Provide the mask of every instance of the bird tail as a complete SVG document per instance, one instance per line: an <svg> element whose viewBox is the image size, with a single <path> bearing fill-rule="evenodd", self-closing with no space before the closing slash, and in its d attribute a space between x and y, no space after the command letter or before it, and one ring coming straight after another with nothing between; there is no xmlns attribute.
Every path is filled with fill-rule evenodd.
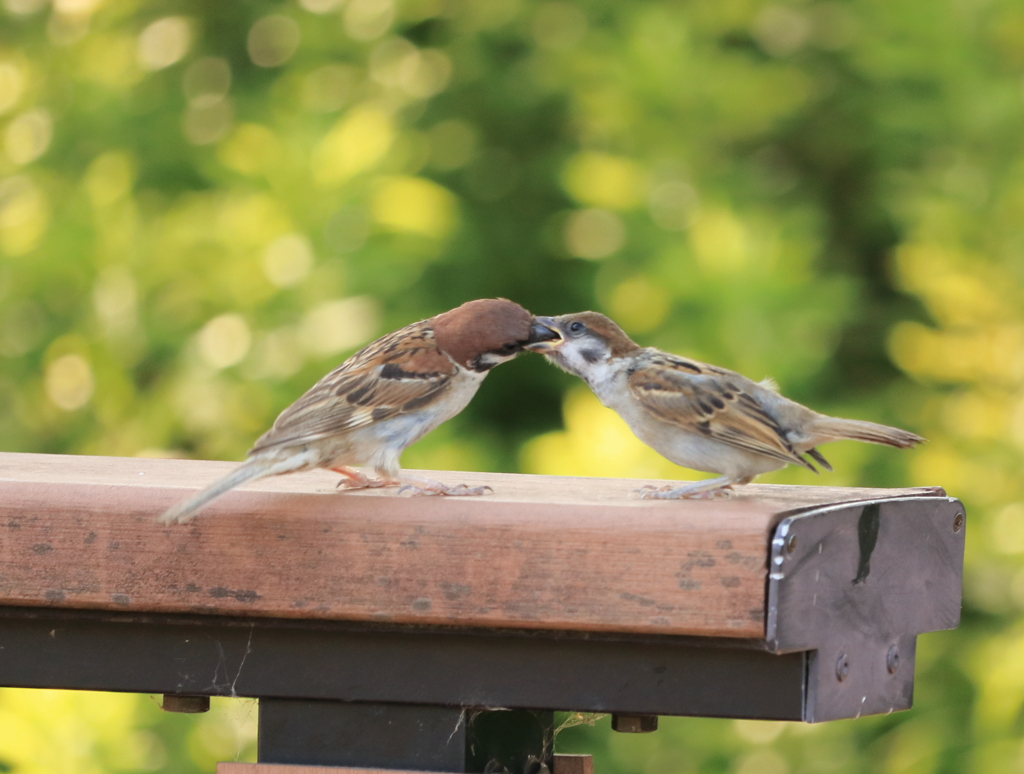
<svg viewBox="0 0 1024 774"><path fill-rule="evenodd" d="M191 497L176 504L162 514L158 519L160 524L184 523L191 520L200 509L213 500L230 490L249 481L273 475L292 472L306 466L301 464L297 465L295 457L287 457L283 459L273 459L265 457L252 457L229 474L217 480Z"/></svg>
<svg viewBox="0 0 1024 774"><path fill-rule="evenodd" d="M809 434L814 438L814 445L831 441L849 439L891 446L898 448L909 448L927 440L922 437L908 431L867 421L846 419L824 416L818 416L815 421Z"/></svg>

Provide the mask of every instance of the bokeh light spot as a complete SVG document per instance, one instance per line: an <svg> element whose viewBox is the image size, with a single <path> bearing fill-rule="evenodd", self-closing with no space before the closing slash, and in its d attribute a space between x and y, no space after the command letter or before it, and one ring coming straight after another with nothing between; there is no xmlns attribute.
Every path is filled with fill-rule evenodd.
<svg viewBox="0 0 1024 774"><path fill-rule="evenodd" d="M25 76L20 68L11 62L0 62L0 114L4 114L16 105L24 92L25 84Z"/></svg>
<svg viewBox="0 0 1024 774"><path fill-rule="evenodd" d="M780 5L767 5L758 12L752 30L753 35L763 50L772 56L783 57L794 53L803 47L809 38L812 29L810 20L806 14L792 7Z"/></svg>
<svg viewBox="0 0 1024 774"><path fill-rule="evenodd" d="M695 209L700 205L696 190L690 184L680 180L672 180L660 184L652 189L649 198L649 211L652 219L658 226L667 230L684 230L691 224Z"/></svg>
<svg viewBox="0 0 1024 774"><path fill-rule="evenodd" d="M289 233L279 237L269 244L263 254L262 263L264 272L271 283L282 288L296 285L308 276L314 261L313 247L304 235L297 233Z"/></svg>
<svg viewBox="0 0 1024 774"><path fill-rule="evenodd" d="M393 0L350 0L344 10L343 18L344 28L349 37L357 41L369 41L380 37L390 29L395 17L395 9Z"/></svg>
<svg viewBox="0 0 1024 774"><path fill-rule="evenodd" d="M50 113L43 109L36 109L19 115L8 124L4 136L6 153L15 164L24 165L36 160L46 152L52 139L53 125Z"/></svg>
<svg viewBox="0 0 1024 774"><path fill-rule="evenodd" d="M436 239L441 239L449 235L456 225L457 209L455 197L445 188L429 180L413 177L393 177L381 180L374 192L371 204L371 211L376 222L387 228L399 231L419 234Z"/></svg>
<svg viewBox="0 0 1024 774"><path fill-rule="evenodd" d="M165 68L178 62L186 55L191 44L192 35L189 20L179 16L170 16L152 22L140 33L138 41L138 62L144 69L153 71Z"/></svg>
<svg viewBox="0 0 1024 774"><path fill-rule="evenodd" d="M49 218L49 204L42 190L26 176L19 175L0 181L0 248L9 255L21 255L35 248L45 232Z"/></svg>
<svg viewBox="0 0 1024 774"><path fill-rule="evenodd" d="M394 130L390 116L382 110L371 106L364 105L355 107L339 120L315 148L312 157L312 168L314 179L323 186L339 185L358 173L370 168L383 158L394 141Z"/></svg>
<svg viewBox="0 0 1024 774"><path fill-rule="evenodd" d="M699 265L709 275L735 274L747 266L747 236L742 222L730 211L724 208L709 208L700 210L694 218L689 232L690 242Z"/></svg>
<svg viewBox="0 0 1024 774"><path fill-rule="evenodd" d="M572 256L589 259L602 259L616 252L623 247L626 237L625 225L619 216L606 210L596 208L576 211L570 214L565 223L563 235L566 249Z"/></svg>
<svg viewBox="0 0 1024 774"><path fill-rule="evenodd" d="M294 54L298 47L300 39L300 31L297 23L291 18L281 15L271 15L259 19L250 29L247 40L247 47L250 59L258 66L267 68L280 66L289 60Z"/></svg>
<svg viewBox="0 0 1024 774"><path fill-rule="evenodd" d="M86 192L94 206L101 207L109 205L119 200L129 193L134 183L136 168L134 161L126 154L121 152L109 152L101 155L90 164L84 176L84 184Z"/></svg>
<svg viewBox="0 0 1024 774"><path fill-rule="evenodd" d="M643 189L642 176L634 163L629 159L596 152L583 152L572 157L567 163L562 175L562 182L565 189L577 202L589 206L616 209L628 209L640 203Z"/></svg>
<svg viewBox="0 0 1024 774"><path fill-rule="evenodd" d="M3 5L6 10L13 15L18 16L27 16L35 13L41 10L48 4L48 0L4 0Z"/></svg>
<svg viewBox="0 0 1024 774"><path fill-rule="evenodd" d="M399 84L407 94L415 98L424 99L434 96L446 88L452 75L452 64L447 55L436 49L423 49L404 59L399 68Z"/></svg>
<svg viewBox="0 0 1024 774"><path fill-rule="evenodd" d="M369 296L354 296L325 302L313 308L303 319L300 330L300 339L305 350L316 356L332 355L353 348L370 340L378 330L380 314L378 302Z"/></svg>
<svg viewBox="0 0 1024 774"><path fill-rule="evenodd" d="M191 63L184 72L182 84L184 93L187 99L191 101L201 97L223 97L227 95L231 84L231 71L230 66L226 60L218 57L203 57Z"/></svg>
<svg viewBox="0 0 1024 774"><path fill-rule="evenodd" d="M88 362L82 356L75 354L67 354L57 358L46 366L44 385L47 396L55 405L66 411L73 411L85 405L92 396L94 387L92 370Z"/></svg>
<svg viewBox="0 0 1024 774"><path fill-rule="evenodd" d="M207 145L219 141L229 132L233 119L233 107L230 100L214 95L205 95L189 101L183 121L183 128L186 138L195 145Z"/></svg>
<svg viewBox="0 0 1024 774"><path fill-rule="evenodd" d="M350 100L359 79L355 68L346 65L330 64L313 70L304 78L302 88L303 102L306 108L316 112L325 113L332 112L340 109Z"/></svg>
<svg viewBox="0 0 1024 774"><path fill-rule="evenodd" d="M280 160L282 151L281 144L277 137L270 129L258 124L245 123L238 126L218 147L218 158L228 167L246 175L255 175L266 172L273 167L275 161Z"/></svg>
<svg viewBox="0 0 1024 774"><path fill-rule="evenodd" d="M637 275L619 283L611 290L608 300L608 307L611 315L626 331L644 333L654 330L665 320L670 308L669 295L663 286L656 284L647 276Z"/></svg>
<svg viewBox="0 0 1024 774"><path fill-rule="evenodd" d="M102 327L107 335L123 336L135 328L137 320L137 304L138 296L136 283L130 272L122 266L111 266L100 273L93 288L93 304Z"/></svg>
<svg viewBox="0 0 1024 774"><path fill-rule="evenodd" d="M567 2L546 2L537 8L531 26L534 39L541 48L556 50L569 49L581 41L586 34L588 25L586 14L578 4Z"/></svg>
<svg viewBox="0 0 1024 774"><path fill-rule="evenodd" d="M344 0L299 0L299 5L305 10L320 15L329 13L338 9L344 4Z"/></svg>
<svg viewBox="0 0 1024 774"><path fill-rule="evenodd" d="M198 350L201 360L211 368L218 370L232 366L242 361L248 352L251 344L251 335L249 327L241 315L234 313L226 313L218 316L207 322L197 335Z"/></svg>

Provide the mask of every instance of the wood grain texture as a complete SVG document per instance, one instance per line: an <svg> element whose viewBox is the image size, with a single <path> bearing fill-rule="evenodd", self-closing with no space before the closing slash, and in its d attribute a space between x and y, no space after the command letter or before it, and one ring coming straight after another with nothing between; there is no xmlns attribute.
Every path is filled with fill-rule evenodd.
<svg viewBox="0 0 1024 774"><path fill-rule="evenodd" d="M763 637L766 563L770 530L782 514L817 505L942 493L937 489L878 490L749 485L735 498L710 501L640 501L628 495L645 481L440 472L428 474L447 483L489 484L496 493L476 498L409 497L389 490L336 491L337 475L320 471L262 480L224 495L188 525L160 526L154 518L176 501L232 469L234 463L0 453L0 605L13 605L448 625L752 637Z"/></svg>
<svg viewBox="0 0 1024 774"><path fill-rule="evenodd" d="M556 754L553 758L553 765L552 774L594 774L593 756L580 754L576 755L560 755Z"/></svg>

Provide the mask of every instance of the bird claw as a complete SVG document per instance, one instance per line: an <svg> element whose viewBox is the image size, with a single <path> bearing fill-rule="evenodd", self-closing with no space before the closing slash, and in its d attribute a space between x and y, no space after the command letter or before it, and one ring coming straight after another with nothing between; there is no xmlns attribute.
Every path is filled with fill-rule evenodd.
<svg viewBox="0 0 1024 774"><path fill-rule="evenodd" d="M359 480L351 479L341 479L336 486L337 489L348 490L355 490L369 488L379 488L398 485L397 483L383 479L369 477L365 477Z"/></svg>
<svg viewBox="0 0 1024 774"><path fill-rule="evenodd" d="M420 485L406 484L398 489L398 495L408 491L411 495L430 496L444 495L449 496L479 496L489 492L493 494L493 489L489 486L470 487L464 484L454 485L448 485L438 482L424 482Z"/></svg>
<svg viewBox="0 0 1024 774"><path fill-rule="evenodd" d="M734 493L730 484L712 489L694 491L691 486L675 487L668 485L659 488L652 485L646 485L632 492L640 499L675 500L679 499L708 500L731 497Z"/></svg>

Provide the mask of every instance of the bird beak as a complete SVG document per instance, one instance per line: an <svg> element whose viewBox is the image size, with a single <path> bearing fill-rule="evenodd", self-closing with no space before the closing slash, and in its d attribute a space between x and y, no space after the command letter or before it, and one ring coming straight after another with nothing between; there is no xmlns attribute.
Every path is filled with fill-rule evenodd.
<svg viewBox="0 0 1024 774"><path fill-rule="evenodd" d="M530 351L541 353L545 353L555 350L563 343L564 339L552 318L548 317L535 317L528 341L524 348Z"/></svg>

